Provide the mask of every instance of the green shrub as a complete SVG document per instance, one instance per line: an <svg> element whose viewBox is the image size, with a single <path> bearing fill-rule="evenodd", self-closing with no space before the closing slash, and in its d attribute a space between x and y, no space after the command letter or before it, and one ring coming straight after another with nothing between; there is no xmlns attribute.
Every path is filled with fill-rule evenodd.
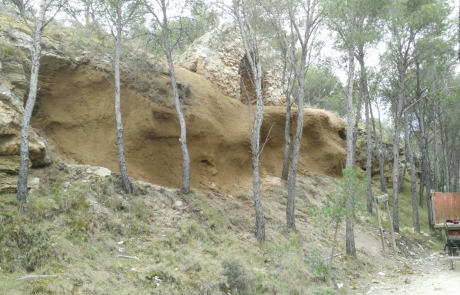
<svg viewBox="0 0 460 295"><path fill-rule="evenodd" d="M223 262L224 275L227 279L227 282L231 289L233 294L245 295L246 294L253 294L254 277L240 262L236 260L231 259Z"/></svg>
<svg viewBox="0 0 460 295"><path fill-rule="evenodd" d="M317 251L313 251L309 253L307 258L308 262L309 265L312 271L317 275L327 276L328 274L328 267L326 262Z"/></svg>
<svg viewBox="0 0 460 295"><path fill-rule="evenodd" d="M3 60L7 60L15 56L16 56L16 50L14 47L2 40L0 40L0 59Z"/></svg>
<svg viewBox="0 0 460 295"><path fill-rule="evenodd" d="M22 269L31 272L43 265L48 258L55 256L51 244L52 240L48 233L48 229L35 222L31 222L30 219L23 215L17 215L3 219L0 228L0 265L5 269L12 272Z"/></svg>

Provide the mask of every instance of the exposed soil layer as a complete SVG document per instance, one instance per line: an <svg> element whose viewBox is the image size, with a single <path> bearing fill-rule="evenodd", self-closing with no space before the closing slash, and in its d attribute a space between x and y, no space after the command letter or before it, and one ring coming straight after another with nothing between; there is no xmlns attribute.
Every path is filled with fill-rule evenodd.
<svg viewBox="0 0 460 295"><path fill-rule="evenodd" d="M37 104L32 125L42 131L56 151L59 158L67 163L86 164L106 167L113 171L118 171L116 148L116 126L114 114L114 88L102 72L89 66L74 69L64 68L42 85L44 90ZM251 168L250 131L252 109L237 100L223 95L204 77L181 68L177 68L178 81L184 88L188 88L187 97L183 98L187 130L188 145L191 158L191 179L193 187L211 188L227 193L235 193L252 188ZM122 117L124 130L125 156L130 177L169 187L179 187L181 182L182 156L179 141L179 123L172 103L158 103L157 101L172 101L169 77L160 74L154 79L158 89L158 100L154 101L122 84ZM339 117L321 110L306 109L300 161L297 171L302 175L317 173L339 177L345 162L345 141L338 135L344 131L344 123ZM266 106L264 112L264 123L262 129L262 143L267 140L261 156L261 177L263 184L271 184L281 172L284 152L284 137L285 107ZM292 132L294 135L295 119L294 113Z"/></svg>

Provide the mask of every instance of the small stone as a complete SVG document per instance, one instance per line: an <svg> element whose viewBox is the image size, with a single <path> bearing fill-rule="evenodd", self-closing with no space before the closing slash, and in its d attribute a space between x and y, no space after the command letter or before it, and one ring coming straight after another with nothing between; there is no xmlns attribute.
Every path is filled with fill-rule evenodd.
<svg viewBox="0 0 460 295"><path fill-rule="evenodd" d="M173 207L173 209L178 210L180 210L183 206L183 202L181 201L176 201Z"/></svg>
<svg viewBox="0 0 460 295"><path fill-rule="evenodd" d="M40 183L40 178L35 177L30 183L31 188L38 188Z"/></svg>

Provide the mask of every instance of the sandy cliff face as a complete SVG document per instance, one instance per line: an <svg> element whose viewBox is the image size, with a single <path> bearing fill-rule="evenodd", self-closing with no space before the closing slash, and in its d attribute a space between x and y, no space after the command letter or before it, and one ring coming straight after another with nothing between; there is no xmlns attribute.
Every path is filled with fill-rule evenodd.
<svg viewBox="0 0 460 295"><path fill-rule="evenodd" d="M187 53L189 57L188 69L177 67L178 80L182 86L182 97L187 127L187 137L191 160L192 186L196 188L209 188L228 193L250 190L252 186L250 136L253 108L237 99L241 90L240 63L244 56L233 37L234 31L226 28L220 36L226 46L222 52L216 46L215 42L198 44ZM45 35L44 39L39 80L39 91L33 116L30 137L30 157L32 166L39 167L49 163L48 152L55 150L57 157L64 162L102 166L118 172L116 149L116 130L114 114L114 87L109 83L111 68L110 61L84 51L71 56L65 53L65 41L50 41ZM182 164L182 156L179 144L179 124L172 102L169 76L152 72L147 75L154 91L139 91L126 74L122 86L122 114L127 165L130 177L165 186L180 187ZM19 158L19 137L24 101L28 93L27 70L27 59L14 54L0 61L0 192L14 191L16 187ZM305 109L304 130L299 167L299 174L319 173L339 177L345 161L344 141L339 135L344 129L344 122L336 116L321 110ZM264 187L279 183L284 151L284 136L285 106L272 106L283 102L277 77L277 71L267 71L265 90L268 94L265 109L261 137L265 144L261 158L261 177ZM26 55L30 47L31 39L11 17L0 15L0 46L10 46ZM267 59L273 59L269 49L262 55ZM209 58L203 61L202 52L207 53ZM204 45L212 47L205 50Z"/></svg>
<svg viewBox="0 0 460 295"><path fill-rule="evenodd" d="M90 164L105 167L118 172L116 151L114 105L114 89L101 72L88 65L76 68L62 68L45 83L48 91L40 98L32 125L43 130L60 158L65 162ZM250 189L252 185L251 168L250 133L251 109L246 105L223 94L202 76L181 68L177 68L178 82L191 87L184 105L187 125L187 136L191 159L192 186L215 189L229 193ZM165 186L180 187L182 158L179 142L179 124L175 111L144 96L135 90L122 87L122 114L127 165L129 176ZM338 134L345 127L340 118L325 111L306 109L299 172L304 175L315 172L338 177L345 160L344 142ZM284 151L284 130L285 112L284 107L268 106L265 110L264 124L262 128L262 138L267 140L261 159L261 177L266 184L277 180L281 170ZM159 74L155 79L158 85L168 87L170 78Z"/></svg>

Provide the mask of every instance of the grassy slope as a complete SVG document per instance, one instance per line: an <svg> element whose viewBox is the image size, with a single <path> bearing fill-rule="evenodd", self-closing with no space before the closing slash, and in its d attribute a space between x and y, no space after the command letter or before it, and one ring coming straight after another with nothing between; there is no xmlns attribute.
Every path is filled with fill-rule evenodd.
<svg viewBox="0 0 460 295"><path fill-rule="evenodd" d="M210 191L196 191L182 198L176 190L162 188L143 183L136 183L137 195L125 195L121 193L117 178L113 176L102 178L85 174L81 169L65 168L61 165L54 164L50 167L37 171L41 180L40 188L32 192L27 214L18 216L14 194L0 197L0 294L223 294L235 286L249 294L267 294L275 291L279 294L330 294L332 288L326 273L325 259L330 249L332 230L313 227L310 207L321 206L322 201L335 186L336 181L319 175L299 179L296 205L298 232L286 231L284 221L286 192L284 188L267 188L262 196L267 223L267 241L261 245L253 237L253 212L251 195L229 196ZM344 256L337 258L334 264L339 281L349 286L361 286L353 276L362 277L378 268L377 262L371 263L362 261L358 252L358 260L351 260ZM412 227L408 182L400 196L401 228ZM415 245L426 243L426 236L402 229L398 242L403 242L402 251L414 250ZM364 222L358 221L358 226L364 231L375 232L377 218L361 212ZM14 279L29 274L59 274L58 278L18 281ZM421 210L422 231L427 232L426 211ZM339 238L339 251L343 251L343 239ZM139 259L117 257L117 255L135 256ZM340 293L346 293L349 288L343 288Z"/></svg>
<svg viewBox="0 0 460 295"><path fill-rule="evenodd" d="M284 189L269 189L265 195L268 241L260 245L253 237L253 216L252 202L249 195L234 197L211 192L194 192L185 197L179 196L176 190L165 189L142 183L137 184L137 195L122 195L115 177L99 178L54 165L40 171L41 187L31 193L28 211L25 215L18 215L14 195L1 196L0 201L1 214L0 285L0 294L208 294L224 293L230 287L227 278L241 289L250 288L249 293L265 294L274 290L284 294L311 292L330 288L329 281L325 279L324 263L319 258L322 254L312 242L307 232L286 232L284 225L284 213L285 193ZM299 223L309 218L306 208L309 201L300 197L297 202ZM59 278L19 281L14 279L29 274L58 274ZM312 178L298 185L304 196L308 189L314 191L316 179ZM116 255L136 256L140 260L121 258ZM66 182L71 183L66 190Z"/></svg>

